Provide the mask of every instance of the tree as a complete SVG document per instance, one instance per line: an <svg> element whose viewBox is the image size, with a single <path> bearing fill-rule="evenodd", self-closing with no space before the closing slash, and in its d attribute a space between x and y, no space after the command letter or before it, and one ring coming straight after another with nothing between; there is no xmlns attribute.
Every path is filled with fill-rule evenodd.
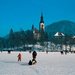
<svg viewBox="0 0 75 75"><path fill-rule="evenodd" d="M1 49L5 47L5 41L4 43L5 39L1 37L0 38L0 47Z"/></svg>
<svg viewBox="0 0 75 75"><path fill-rule="evenodd" d="M45 37L44 35L45 39L44 41L47 41L48 43L49 39L47 32L45 32Z"/></svg>
<svg viewBox="0 0 75 75"><path fill-rule="evenodd" d="M26 33L26 43L33 44L35 44L36 43L36 39L34 39L34 36L32 31L31 30L27 30Z"/></svg>
<svg viewBox="0 0 75 75"><path fill-rule="evenodd" d="M13 48L14 46L14 33L12 27L11 30L10 30L8 39L9 43L8 42L9 46L9 47Z"/></svg>
<svg viewBox="0 0 75 75"><path fill-rule="evenodd" d="M22 45L25 45L26 41L26 37L25 32L24 30L21 30L20 34L21 40L20 40Z"/></svg>
<svg viewBox="0 0 75 75"><path fill-rule="evenodd" d="M42 46L44 46L45 36L45 32L44 31L40 31L40 36L39 41Z"/></svg>

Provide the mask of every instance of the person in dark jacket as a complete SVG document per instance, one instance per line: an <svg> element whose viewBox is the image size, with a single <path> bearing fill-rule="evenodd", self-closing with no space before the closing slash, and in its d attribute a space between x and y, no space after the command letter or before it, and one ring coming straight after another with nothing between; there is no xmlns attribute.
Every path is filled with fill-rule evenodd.
<svg viewBox="0 0 75 75"><path fill-rule="evenodd" d="M31 65L32 65L32 61L30 59L28 64Z"/></svg>
<svg viewBox="0 0 75 75"><path fill-rule="evenodd" d="M36 63L36 59L37 53L36 51L33 51L32 56L33 60L32 58L32 64L35 64Z"/></svg>

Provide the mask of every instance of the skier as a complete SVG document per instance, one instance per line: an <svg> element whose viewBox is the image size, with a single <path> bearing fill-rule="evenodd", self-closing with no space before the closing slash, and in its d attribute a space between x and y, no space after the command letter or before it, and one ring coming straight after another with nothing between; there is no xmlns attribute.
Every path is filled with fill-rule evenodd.
<svg viewBox="0 0 75 75"><path fill-rule="evenodd" d="M18 57L18 61L21 61L22 56L20 52L17 57Z"/></svg>

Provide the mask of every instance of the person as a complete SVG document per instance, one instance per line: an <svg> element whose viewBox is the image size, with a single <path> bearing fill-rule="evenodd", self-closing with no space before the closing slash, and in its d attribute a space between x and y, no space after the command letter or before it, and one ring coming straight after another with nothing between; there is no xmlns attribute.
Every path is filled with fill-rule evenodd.
<svg viewBox="0 0 75 75"><path fill-rule="evenodd" d="M12 53L10 52L12 51L8 50L8 54Z"/></svg>
<svg viewBox="0 0 75 75"><path fill-rule="evenodd" d="M22 56L20 52L17 57L18 57L18 61L21 61Z"/></svg>
<svg viewBox="0 0 75 75"><path fill-rule="evenodd" d="M32 61L30 59L28 64L31 65L32 65Z"/></svg>
<svg viewBox="0 0 75 75"><path fill-rule="evenodd" d="M37 52L35 51L33 51L32 56L33 60L32 58L32 64L34 64L38 61L36 61Z"/></svg>
<svg viewBox="0 0 75 75"><path fill-rule="evenodd" d="M48 50L46 50L47 55L48 54Z"/></svg>
<svg viewBox="0 0 75 75"><path fill-rule="evenodd" d="M60 52L63 56L63 51L61 51Z"/></svg>

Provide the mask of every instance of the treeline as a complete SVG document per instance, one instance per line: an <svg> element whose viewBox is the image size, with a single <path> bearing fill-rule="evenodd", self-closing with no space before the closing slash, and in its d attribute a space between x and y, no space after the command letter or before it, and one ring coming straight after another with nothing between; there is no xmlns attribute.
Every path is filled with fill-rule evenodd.
<svg viewBox="0 0 75 75"><path fill-rule="evenodd" d="M8 35L5 37L4 38L0 37L0 50L4 48L11 48L23 46L30 44L34 44L33 45L37 43L38 42L42 45L44 46L44 42L49 42L47 41L54 43L55 45L59 44L64 45L70 45L71 46L75 44L75 38L72 36L64 35L66 36L60 36L54 37L56 36L50 37L49 36L45 31L43 34L42 33L40 39L38 40L34 38L34 35L32 30L28 30L26 31L22 30L17 32L14 32L13 29L11 29Z"/></svg>
<svg viewBox="0 0 75 75"><path fill-rule="evenodd" d="M48 40L48 36L46 32L44 35L44 39L43 40L39 40L43 37L39 37L41 38L38 40L34 38L34 35L32 30L28 30L26 31L22 30L17 32L14 32L13 29L11 29L8 35L4 38L0 38L0 46L1 50L3 48L11 48L18 47L22 46L26 44L36 44L37 42L41 42L39 43L43 44L43 42Z"/></svg>

